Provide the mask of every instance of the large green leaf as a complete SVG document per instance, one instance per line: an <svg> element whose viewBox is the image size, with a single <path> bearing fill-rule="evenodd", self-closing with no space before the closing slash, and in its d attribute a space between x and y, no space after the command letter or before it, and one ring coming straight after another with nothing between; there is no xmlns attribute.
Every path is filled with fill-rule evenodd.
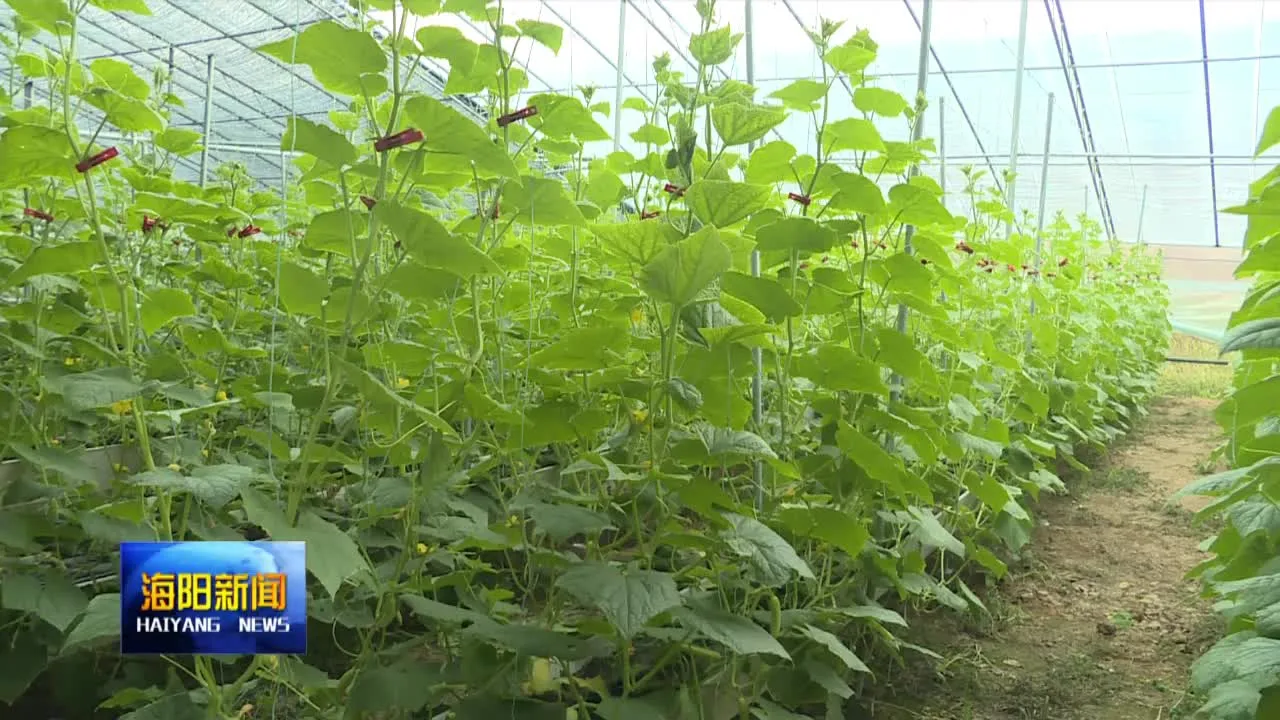
<svg viewBox="0 0 1280 720"><path fill-rule="evenodd" d="M674 610L673 614L681 624L708 639L723 645L739 655L770 655L789 660L790 656L780 643L764 629L747 618L722 611L699 607L682 607Z"/></svg>
<svg viewBox="0 0 1280 720"><path fill-rule="evenodd" d="M18 187L43 178L71 179L76 177L75 166L77 159L65 133L52 128L32 125L21 125L7 129L0 137L0 187Z"/></svg>
<svg viewBox="0 0 1280 720"><path fill-rule="evenodd" d="M324 278L304 267L291 261L281 262L278 277L278 289L280 301L286 310L294 314L318 317L322 314L323 304L327 297L329 288Z"/></svg>
<svg viewBox="0 0 1280 720"><path fill-rule="evenodd" d="M817 223L813 218L793 216L781 218L756 230L757 250L762 252L783 251L797 251L803 256L827 251L836 244L837 236L833 230Z"/></svg>
<svg viewBox="0 0 1280 720"><path fill-rule="evenodd" d="M733 182L724 180L700 180L688 188L685 199L690 210L699 221L720 228L729 227L745 219L752 214L766 207L771 193L769 186Z"/></svg>
<svg viewBox="0 0 1280 720"><path fill-rule="evenodd" d="M828 154L844 151L884 152L886 148L884 141L875 125L869 120L858 118L846 118L828 123L823 136L824 149Z"/></svg>
<svg viewBox="0 0 1280 720"><path fill-rule="evenodd" d="M685 306L694 300L732 264L733 257L729 248L720 240L714 227L707 227L676 244L663 250L641 270L641 285L655 300L679 306Z"/></svg>
<svg viewBox="0 0 1280 720"><path fill-rule="evenodd" d="M503 205L518 210L518 218L527 225L536 226L563 226L586 227L586 221L580 209L569 196L563 183L558 180L527 175L522 177L519 184L512 183L507 185L503 195Z"/></svg>
<svg viewBox="0 0 1280 720"><path fill-rule="evenodd" d="M348 534L328 521L309 511L302 511L296 526L289 526L278 504L256 490L246 486L240 489L240 495L248 520L263 528L275 541L301 541L306 543L306 563L308 571L314 576L331 596L335 596L343 583L368 571L369 566L358 545Z"/></svg>
<svg viewBox="0 0 1280 720"><path fill-rule="evenodd" d="M146 335L151 335L175 318L196 315L196 309L191 299L191 293L173 288L158 288L148 292L140 310L142 327Z"/></svg>
<svg viewBox="0 0 1280 720"><path fill-rule="evenodd" d="M65 0L4 0L20 18L26 22L56 35L70 35L75 17Z"/></svg>
<svg viewBox="0 0 1280 720"><path fill-rule="evenodd" d="M36 248L29 258L5 279L5 286L16 286L36 276L53 274L60 275L70 275L88 270L102 260L100 247L97 243L89 241L76 241L55 245L49 245Z"/></svg>
<svg viewBox="0 0 1280 720"><path fill-rule="evenodd" d="M126 368L103 368L95 370L56 377L44 377L44 383L47 388L61 395L69 406L77 410L86 410L108 406L117 402L134 398L142 391L142 387L134 380L131 372Z"/></svg>
<svg viewBox="0 0 1280 720"><path fill-rule="evenodd" d="M121 596L117 593L107 593L93 597L76 623L67 635L62 647L62 653L87 645L93 644L105 639L118 637L120 633L121 611Z"/></svg>
<svg viewBox="0 0 1280 720"><path fill-rule="evenodd" d="M747 302L759 310L772 322L779 322L788 317L800 316L803 312L803 308L778 281L770 278L756 277L733 271L725 273L721 280L722 291Z"/></svg>
<svg viewBox="0 0 1280 720"><path fill-rule="evenodd" d="M354 164L359 156L355 147L344 135L333 129L299 116L288 118L287 128L281 143L281 149L307 153L328 164L337 167L344 167Z"/></svg>
<svg viewBox="0 0 1280 720"><path fill-rule="evenodd" d="M556 24L524 19L518 19L515 23L522 35L533 39L558 55L563 39L563 28Z"/></svg>
<svg viewBox="0 0 1280 720"><path fill-rule="evenodd" d="M740 103L724 103L713 108L712 113L713 127L727 146L744 145L761 139L771 130L783 122L788 117L784 108Z"/></svg>
<svg viewBox="0 0 1280 720"><path fill-rule="evenodd" d="M756 580L771 587L779 587L792 580L795 575L805 579L815 579L812 570L789 543L770 528L754 518L727 513L726 518L731 524L731 528L724 533L722 537L733 552L745 560Z"/></svg>
<svg viewBox="0 0 1280 720"><path fill-rule="evenodd" d="M1270 317L1245 322L1230 328L1226 331L1222 343L1221 350L1223 354L1236 351L1249 350L1272 350L1280 348L1280 317Z"/></svg>
<svg viewBox="0 0 1280 720"><path fill-rule="evenodd" d="M583 563L572 567L557 579L556 584L581 602L598 608L625 639L630 639L656 616L680 605L682 601L673 577L666 573L632 568L622 569L601 563Z"/></svg>
<svg viewBox="0 0 1280 720"><path fill-rule="evenodd" d="M86 609L88 602L83 593L64 572L57 570L43 572L13 573L6 575L0 587L0 603L7 609L34 614L60 631L65 631L80 615Z"/></svg>
<svg viewBox="0 0 1280 720"><path fill-rule="evenodd" d="M803 635L817 643L841 661L850 670L866 673L872 673L871 669L848 648L838 637L827 631L812 625L806 625L799 629Z"/></svg>
<svg viewBox="0 0 1280 720"><path fill-rule="evenodd" d="M630 335L623 327L612 325L599 325L569 330L558 340L531 355L527 361L528 366L548 370L584 371L605 369L623 362L622 356L630 342Z"/></svg>
<svg viewBox="0 0 1280 720"><path fill-rule="evenodd" d="M681 233L671 224L663 222L630 222L628 223L603 223L590 225L590 231L598 237L605 252L640 266L646 265L666 248L680 242Z"/></svg>
<svg viewBox="0 0 1280 720"><path fill-rule="evenodd" d="M500 144L494 142L484 129L452 107L437 99L417 94L405 103L405 111L410 120L424 133L424 144L430 151L430 155L452 158L459 166L469 168L473 162L477 171L484 175L494 175L515 178L519 176L518 171ZM432 161L429 156L427 163L429 168Z"/></svg>
<svg viewBox="0 0 1280 720"><path fill-rule="evenodd" d="M895 117L903 114L909 107L907 100L898 93L888 89L864 86L857 88L854 92L853 100L855 107L865 112L887 117Z"/></svg>
<svg viewBox="0 0 1280 720"><path fill-rule="evenodd" d="M375 207L375 215L385 222L405 251L421 265L446 271L466 280L474 275L495 275L504 272L499 265L466 238L451 233L433 216L425 211L401 205L391 200L384 200Z"/></svg>
<svg viewBox="0 0 1280 720"><path fill-rule="evenodd" d="M371 34L334 21L326 20L311 25L296 36L262 46L258 50L287 64L304 64L310 67L317 81L327 89L341 95L358 96L377 85L361 78L366 75L383 73L387 66L387 59L382 49Z"/></svg>
<svg viewBox="0 0 1280 720"><path fill-rule="evenodd" d="M721 64L727 61L732 57L737 46L743 37L743 33L733 33L730 27L726 26L690 36L688 48L693 58L700 63L707 66L713 66Z"/></svg>

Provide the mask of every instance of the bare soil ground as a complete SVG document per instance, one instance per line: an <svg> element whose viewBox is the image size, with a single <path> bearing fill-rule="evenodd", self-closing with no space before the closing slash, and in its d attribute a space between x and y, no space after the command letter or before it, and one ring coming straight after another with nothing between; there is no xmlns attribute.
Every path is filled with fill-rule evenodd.
<svg viewBox="0 0 1280 720"><path fill-rule="evenodd" d="M1169 505L1169 497L1194 478L1214 470L1207 461L1222 437L1211 415L1219 400L1197 396L1204 387L1225 388L1221 376L1182 395L1183 382L1167 383L1137 430L1101 461L1095 461L1093 473L1068 482L1071 494L1043 499L1036 511L1042 526L1006 579L983 596L990 614L982 618L960 618L954 613L936 612L910 618L918 643L940 652L946 659L927 668L915 663L887 680L892 696L875 704L871 714L876 720L1162 720L1190 718L1201 702L1187 693L1190 664L1221 635L1218 622L1186 573L1204 558L1197 546L1212 529L1191 523L1196 500Z"/></svg>

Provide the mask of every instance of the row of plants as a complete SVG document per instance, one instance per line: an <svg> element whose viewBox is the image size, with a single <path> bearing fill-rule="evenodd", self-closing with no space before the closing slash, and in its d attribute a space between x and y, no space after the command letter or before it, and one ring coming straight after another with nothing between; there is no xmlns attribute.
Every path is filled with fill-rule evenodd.
<svg viewBox="0 0 1280 720"><path fill-rule="evenodd" d="M31 471L0 477L0 700L29 717L228 718L839 718L908 655L932 653L903 639L905 609L918 604L982 613L981 590L1031 538L1033 499L1063 486L1057 472L1127 431L1151 392L1169 334L1158 257L1101 240L1097 224L1054 219L1042 242L1002 227L1015 218L980 172L968 171L967 217L948 212L938 183L910 169L933 152L933 141L908 139L925 106L874 84L875 41L827 20L809 33L823 71L760 99L752 86L711 72L732 58L742 35L717 22L715 1L698 0L701 27L687 45L698 71L688 77L656 58L657 97L608 106L584 87L578 95L533 94L513 58L530 42L560 51L561 27L506 17L501 0L367 0L391 32L324 21L259 50L351 101L322 122L291 117L281 148L299 153L287 188L261 192L233 165L203 188L175 177L175 159L198 152L202 137L166 124L176 99L117 59L77 60L77 22L88 7L145 14L141 0L5 0L18 14L6 44L13 66L48 90L48 102L25 108L6 100L0 134L0 206L14 228L0 231L0 418L4 454ZM111 577L120 540L269 538L307 542L310 630L306 657L119 657L120 599ZM492 120L480 126L439 99L407 91L423 56L449 64L448 91L484 99ZM611 139L599 121L615 112L642 113L641 152L589 153ZM417 24L438 12L460 13L491 28L494 43L476 43L445 26ZM78 449L118 441L138 454L105 478ZM773 132L793 112L813 119L816 151L806 155ZM833 118L831 96L849 84L857 115ZM88 128L113 128L133 138L108 151Z"/></svg>
<svg viewBox="0 0 1280 720"><path fill-rule="evenodd" d="M1254 279L1241 308L1231 315L1221 348L1222 354L1238 353L1232 391L1214 413L1227 438L1216 454L1230 469L1198 479L1180 491L1179 496L1201 496L1210 500L1197 514L1198 520L1212 521L1216 532L1201 545L1209 556L1189 573L1203 582L1204 591L1226 623L1226 635L1195 662L1192 675L1193 688L1205 698L1199 715L1222 720L1263 720L1280 717L1280 533L1280 323L1280 206L1280 164L1251 183L1246 202L1223 211L1248 217L1243 243L1244 255L1235 277ZM1257 143L1255 158L1280 145L1280 110L1272 109Z"/></svg>

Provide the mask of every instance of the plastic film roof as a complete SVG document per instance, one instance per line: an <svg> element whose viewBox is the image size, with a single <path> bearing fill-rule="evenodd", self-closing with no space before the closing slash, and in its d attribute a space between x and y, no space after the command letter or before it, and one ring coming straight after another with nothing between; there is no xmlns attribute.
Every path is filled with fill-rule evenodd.
<svg viewBox="0 0 1280 720"><path fill-rule="evenodd" d="M1218 211L1245 200L1248 184L1270 167L1251 158L1260 123L1280 100L1280 3L1261 0L1029 0L1014 195L1018 212L1036 212L1048 110L1052 107L1046 205L1050 212L1086 213L1123 240L1167 245L1240 247L1245 221ZM149 0L153 16L115 15L90 7L81 30L81 57L119 57L147 70L169 64L172 47L173 92L184 103L173 119L174 125L203 128L208 57L213 56L210 164L236 159L266 186L281 183L279 141L289 114L319 115L344 104L317 85L306 68L286 66L253 50L322 19L356 20L343 0ZM943 152L923 171L944 182L953 212L965 210L963 166L974 166L999 179L1014 152L1015 88L1021 3L1016 0L934 0L928 83L927 131ZM565 25L564 45L558 55L535 43L522 44L518 61L529 69L530 93L596 86L602 100L613 100L620 46L624 94L653 95L651 59L669 52L673 67L692 73L686 47L699 22L693 0L504 0L508 14ZM914 97L924 0L751 0L754 79L761 98L795 79L820 74L820 60L804 32L824 18L845 21L845 32L866 27L881 48L871 72L907 98ZM797 114L777 134L802 152L814 150L812 119ZM717 0L721 20L745 31L745 0ZM429 20L455 26L479 41L488 29L450 15ZM743 43L724 74L748 80L747 43ZM447 68L417 75L423 90L439 94ZM832 118L855 114L849 92L835 91ZM880 122L886 137L906 137L905 120ZM640 122L636 113L623 113L623 148ZM187 159L182 170L195 176L199 159ZM10 25L10 10L0 4L0 24ZM605 144L587 152L604 154L613 148Z"/></svg>

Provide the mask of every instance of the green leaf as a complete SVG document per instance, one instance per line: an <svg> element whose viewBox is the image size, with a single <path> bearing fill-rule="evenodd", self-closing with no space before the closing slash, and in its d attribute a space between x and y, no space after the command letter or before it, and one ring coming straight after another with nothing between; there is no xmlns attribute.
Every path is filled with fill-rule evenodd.
<svg viewBox="0 0 1280 720"><path fill-rule="evenodd" d="M182 156L190 154L198 150L202 137L201 132L182 128L169 127L154 135L155 144L161 149Z"/></svg>
<svg viewBox="0 0 1280 720"><path fill-rule="evenodd" d="M143 389L134 379L130 371L125 368L104 368L91 371L57 377L45 377L44 382L47 388L63 396L66 403L75 410L86 410L108 406L117 402L137 397Z"/></svg>
<svg viewBox="0 0 1280 720"><path fill-rule="evenodd" d="M60 631L65 632L87 607L88 602L83 593L63 571L50 570L42 573L11 573L5 576L0 588L0 603L7 609L34 614Z"/></svg>
<svg viewBox="0 0 1280 720"><path fill-rule="evenodd" d="M481 621L487 619L486 615L464 608L426 598L419 595L400 595L400 601L421 618L451 625L464 625Z"/></svg>
<svg viewBox="0 0 1280 720"><path fill-rule="evenodd" d="M590 231L600 239L603 251L638 266L644 266L653 260L662 250L675 244L681 240L681 233L673 225L663 222L632 222L628 223L602 223L589 226Z"/></svg>
<svg viewBox="0 0 1280 720"><path fill-rule="evenodd" d="M71 33L74 16L65 0L4 0L22 20L56 35L66 35Z"/></svg>
<svg viewBox="0 0 1280 720"><path fill-rule="evenodd" d="M837 189L829 204L830 209L869 215L873 215L883 210L885 206L884 196L878 185L870 179L858 173L852 172L843 172L834 177L832 182Z"/></svg>
<svg viewBox="0 0 1280 720"><path fill-rule="evenodd" d="M1268 317L1245 322L1228 329L1224 335L1220 353L1225 354L1230 352L1246 350L1266 350L1280 348L1280 317Z"/></svg>
<svg viewBox="0 0 1280 720"><path fill-rule="evenodd" d="M328 164L339 168L353 165L358 158L358 153L354 145L341 133L331 128L298 116L288 118L286 131L281 141L281 149L307 153Z"/></svg>
<svg viewBox="0 0 1280 720"><path fill-rule="evenodd" d="M482 638L496 645L526 656L553 658L570 661L583 660L595 657L606 657L611 654L612 648L604 638L596 636L580 637L536 626L516 623L503 624L487 619L476 623L465 630L464 634Z"/></svg>
<svg viewBox="0 0 1280 720"><path fill-rule="evenodd" d="M896 92L887 89L872 87L859 87L854 91L853 102L856 108L864 112L871 113L885 117L895 117L904 113L909 107L907 100Z"/></svg>
<svg viewBox="0 0 1280 720"><path fill-rule="evenodd" d="M45 670L48 664L48 649L37 633L21 632L0 648L0 703L10 706L25 694L30 686Z"/></svg>
<svg viewBox="0 0 1280 720"><path fill-rule="evenodd" d="M685 198L687 206L697 219L704 223L720 228L729 227L745 219L750 215L766 207L772 191L768 186L717 180L699 180L687 189Z"/></svg>
<svg viewBox="0 0 1280 720"><path fill-rule="evenodd" d="M832 230L807 217L789 216L775 221L756 230L757 251L763 252L784 251L797 251L803 256L827 251L835 245L838 235Z"/></svg>
<svg viewBox="0 0 1280 720"><path fill-rule="evenodd" d="M497 275L503 272L502 268L491 258L465 238L455 235L447 230L436 218L424 211L400 205L393 200L387 199L376 204L374 212L388 227L407 253L423 266L447 271L463 279L468 279L475 275Z"/></svg>
<svg viewBox="0 0 1280 720"><path fill-rule="evenodd" d="M570 329L558 340L536 352L526 360L526 366L549 370L588 371L608 368L625 362L622 357L630 343L630 333L624 328L612 325L603 325Z"/></svg>
<svg viewBox="0 0 1280 720"><path fill-rule="evenodd" d="M20 187L42 178L72 179L76 177L75 165L77 160L65 133L52 128L29 125L21 125L10 128L0 135L0 187Z"/></svg>
<svg viewBox="0 0 1280 720"><path fill-rule="evenodd" d="M258 50L287 64L304 64L310 67L317 81L328 90L342 95L359 96L368 88L362 76L382 73L387 67L386 56L376 40L369 33L346 26L338 22L326 20L309 26L296 36L262 46Z"/></svg>
<svg viewBox="0 0 1280 720"><path fill-rule="evenodd" d="M518 216L526 225L544 227L565 226L586 227L587 223L581 211L569 196L563 183L559 180L526 175L519 184L508 184L503 195L503 204L519 210Z"/></svg>
<svg viewBox="0 0 1280 720"><path fill-rule="evenodd" d="M5 286L16 286L33 277L44 275L71 275L91 269L94 265L102 260L100 247L97 243L88 241L78 241L38 247L29 258L5 279Z"/></svg>
<svg viewBox="0 0 1280 720"><path fill-rule="evenodd" d="M62 653L108 638L118 638L120 633L121 609L121 599L119 593L108 593L95 596L91 599L78 621L70 630L61 649Z"/></svg>
<svg viewBox="0 0 1280 720"><path fill-rule="evenodd" d="M913 506L908 508L908 512L916 522L916 537L922 544L947 550L960 557L964 557L966 552L965 545L950 532L943 527L930 509Z"/></svg>
<svg viewBox="0 0 1280 720"><path fill-rule="evenodd" d="M682 607L674 610L673 614L681 624L708 639L723 645L735 653L742 655L772 655L790 661L790 656L780 643L760 626L746 618L719 610L699 607Z"/></svg>
<svg viewBox="0 0 1280 720"><path fill-rule="evenodd" d="M562 44L563 36L563 28L555 24L524 19L519 19L515 23L523 35L531 38L551 50L554 54L558 54Z"/></svg>
<svg viewBox="0 0 1280 720"><path fill-rule="evenodd" d="M258 471L239 465L222 464L195 468L189 477L167 468L159 468L141 473L130 478L128 483L174 493L189 493L215 508L221 508L233 501L250 482L263 477Z"/></svg>
<svg viewBox="0 0 1280 720"><path fill-rule="evenodd" d="M140 311L142 328L147 336L151 335L175 318L191 316L196 315L196 309L191 299L190 293L173 288L157 288L149 291L143 303Z"/></svg>
<svg viewBox="0 0 1280 720"><path fill-rule="evenodd" d="M807 579L814 579L813 572L790 544L766 525L753 518L727 513L725 517L733 527L721 535L731 550L747 561L750 570L758 581L771 587L779 587L791 581L794 575Z"/></svg>
<svg viewBox="0 0 1280 720"><path fill-rule="evenodd" d="M582 563L572 567L556 580L556 585L583 603L598 608L625 639L630 639L655 617L683 603L672 574L631 568L625 570L601 563Z"/></svg>
<svg viewBox="0 0 1280 720"><path fill-rule="evenodd" d="M96 82L125 97L137 100L146 100L150 94L151 90L149 84L135 73L132 66L122 61L111 58L100 58L93 61L90 66L90 70Z"/></svg>
<svg viewBox="0 0 1280 720"><path fill-rule="evenodd" d="M691 302L726 270L731 266L733 258L730 249L720 240L714 227L705 227L697 233L662 251L641 270L641 284L647 293L656 300L682 307Z"/></svg>
<svg viewBox="0 0 1280 720"><path fill-rule="evenodd" d="M1274 107L1268 115L1257 143L1254 157L1256 158L1268 150L1280 143L1280 107Z"/></svg>
<svg viewBox="0 0 1280 720"><path fill-rule="evenodd" d="M745 301L762 312L770 322L780 322L786 318L798 316L803 313L803 308L778 281L770 278L756 277L734 271L725 272L721 280L721 288L723 292Z"/></svg>
<svg viewBox="0 0 1280 720"><path fill-rule="evenodd" d="M796 156L796 148L783 140L775 140L756 148L749 156L745 177L748 182L757 185L767 185L787 181L793 181L797 179L791 164L792 159Z"/></svg>
<svg viewBox="0 0 1280 720"><path fill-rule="evenodd" d="M611 139L610 134L595 119L591 111L578 98L560 94L544 93L531 96L528 103L538 109L538 114L529 120L530 124L544 135L553 140L568 141L575 138L581 143Z"/></svg>
<svg viewBox="0 0 1280 720"><path fill-rule="evenodd" d="M801 634L817 643L846 665L848 669L858 672L871 673L871 669L850 650L838 637L827 631L812 625L805 625L799 629Z"/></svg>
<svg viewBox="0 0 1280 720"><path fill-rule="evenodd" d="M86 102L102 111L111 125L124 132L160 132L164 126L164 118L145 102L101 87L87 89L83 95Z"/></svg>
<svg viewBox="0 0 1280 720"><path fill-rule="evenodd" d="M807 79L798 79L786 86L770 94L769 97L778 99L790 108L802 111L810 111L818 101L825 97L829 89L829 85L815 80Z"/></svg>
<svg viewBox="0 0 1280 720"><path fill-rule="evenodd" d="M867 43L869 39L861 33L853 35L845 44L830 49L823 58L833 68L839 72L856 78L861 76L865 69L876 59L876 49Z"/></svg>
<svg viewBox="0 0 1280 720"><path fill-rule="evenodd" d="M712 108L712 121L715 129L727 146L743 145L754 142L762 138L771 130L786 120L787 114L783 108L739 103L725 103Z"/></svg>
<svg viewBox="0 0 1280 720"><path fill-rule="evenodd" d="M889 389L883 378L881 367L867 358L846 347L824 342L813 353L800 357L799 372L822 388L836 391L868 393L884 396L889 395Z"/></svg>
<svg viewBox="0 0 1280 720"><path fill-rule="evenodd" d="M444 681L438 666L425 660L407 658L389 666L365 668L356 677L346 698L344 717L353 720L395 712L409 714L416 713L431 701L435 694L435 686Z"/></svg>
<svg viewBox="0 0 1280 720"><path fill-rule="evenodd" d="M99 481L99 473L83 457L59 448L49 447L32 447L18 443L11 443L10 447L16 455L30 466L46 472L58 473L67 480L84 485L97 485Z"/></svg>
<svg viewBox="0 0 1280 720"><path fill-rule="evenodd" d="M882 446L842 420L836 434L837 444L847 459L859 466L870 477L887 485L894 490L900 490L905 472L899 460L884 450Z"/></svg>
<svg viewBox="0 0 1280 720"><path fill-rule="evenodd" d="M482 175L515 178L519 176L517 169L502 147L494 142L484 129L452 107L434 98L417 95L405 102L405 111L410 119L424 134L424 144L429 150L432 157L449 158L457 167L469 170L472 162Z"/></svg>
<svg viewBox="0 0 1280 720"><path fill-rule="evenodd" d="M722 64L731 58L743 36L741 33L733 33L730 27L726 26L710 31L690 36L689 47L690 53L695 60L704 65L711 66Z"/></svg>
<svg viewBox="0 0 1280 720"><path fill-rule="evenodd" d="M645 123L630 134L630 138L638 143L650 145L666 145L670 140L670 136L667 130L659 126L652 123Z"/></svg>
<svg viewBox="0 0 1280 720"><path fill-rule="evenodd" d="M1251 631L1242 631L1226 636L1193 663L1191 677L1193 687L1202 692L1210 691L1213 687L1252 676L1271 675L1280 671L1280 640L1258 636Z"/></svg>
<svg viewBox="0 0 1280 720"><path fill-rule="evenodd" d="M248 520L261 527L276 541L301 541L306 543L306 563L308 571L315 577L333 598L345 581L369 571L369 566L355 541L338 527L309 511L303 511L296 526L289 526L277 503L246 485L239 490Z"/></svg>
<svg viewBox="0 0 1280 720"><path fill-rule="evenodd" d="M824 151L829 154L847 150L871 152L885 152L887 148L878 130L870 120L859 118L848 118L828 123L823 136Z"/></svg>
<svg viewBox="0 0 1280 720"><path fill-rule="evenodd" d="M148 16L152 14L150 10L143 0L88 0L90 4L108 12L129 12Z"/></svg>
<svg viewBox="0 0 1280 720"><path fill-rule="evenodd" d="M779 520L786 525L788 529L796 534L824 541L847 553L851 557L856 557L861 554L870 538L870 534L860 519L851 513L824 506L787 507L779 511Z"/></svg>
<svg viewBox="0 0 1280 720"><path fill-rule="evenodd" d="M581 506L560 503L556 504L534 503L526 511L533 521L535 534L544 535L554 542L562 542L578 535L592 536L614 527L608 516Z"/></svg>
<svg viewBox="0 0 1280 720"><path fill-rule="evenodd" d="M323 277L291 261L283 261L280 266L278 281L279 300L289 313L314 317L321 317L324 301L328 295L329 287Z"/></svg>

